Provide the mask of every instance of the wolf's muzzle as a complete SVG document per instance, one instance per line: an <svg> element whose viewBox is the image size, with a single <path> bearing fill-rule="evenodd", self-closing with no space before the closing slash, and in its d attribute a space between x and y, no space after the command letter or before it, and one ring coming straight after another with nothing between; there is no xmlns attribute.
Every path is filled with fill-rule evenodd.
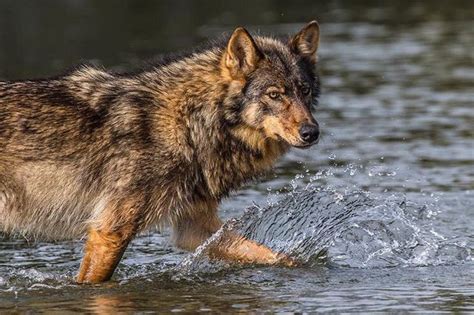
<svg viewBox="0 0 474 315"><path fill-rule="evenodd" d="M317 124L305 124L300 128L299 132L301 139L305 142L309 144L309 143L313 143L317 140L318 140L320 134L319 127Z"/></svg>

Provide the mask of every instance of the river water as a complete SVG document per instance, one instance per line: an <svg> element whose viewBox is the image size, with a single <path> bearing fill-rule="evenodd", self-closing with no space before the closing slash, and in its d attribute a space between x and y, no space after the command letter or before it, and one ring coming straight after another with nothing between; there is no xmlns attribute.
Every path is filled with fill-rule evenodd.
<svg viewBox="0 0 474 315"><path fill-rule="evenodd" d="M339 1L320 3L312 1L240 3L166 1L158 2L134 1L69 1L0 2L0 77L11 79L52 75L82 60L93 61L119 70L133 68L138 61L152 58L159 54L187 48L230 30L238 24L265 34L285 34L294 32L306 21L317 18L321 23L320 66L322 81L322 96L316 112L323 134L320 144L308 150L293 150L275 166L274 172L258 183L252 183L225 200L221 207L222 218L232 219L226 226L298 259L301 263L297 268L235 266L207 261L204 246L195 255L179 251L170 244L168 231L146 233L132 242L112 282L96 286L77 286L71 281L80 263L82 242L30 243L20 238L0 237L0 313L31 311L60 313L81 311L90 313L196 311L230 312L249 311L295 312L410 311L440 312L445 311L474 312L474 108L474 5L469 1L385 1L382 7L371 1Z"/></svg>

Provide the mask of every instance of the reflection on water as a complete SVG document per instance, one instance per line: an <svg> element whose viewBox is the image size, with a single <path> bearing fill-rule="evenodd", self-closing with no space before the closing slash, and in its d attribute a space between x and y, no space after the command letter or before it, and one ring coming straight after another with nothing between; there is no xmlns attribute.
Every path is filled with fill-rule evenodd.
<svg viewBox="0 0 474 315"><path fill-rule="evenodd" d="M323 92L316 115L322 126L322 142L312 150L292 150L262 183L250 185L225 202L221 208L223 218L240 217L245 208L255 202L263 209L270 202L275 212L264 212L254 222L251 212L246 215L240 228L276 248L307 260L324 245L328 247L326 263L292 269L209 265L207 271L220 271L190 278L179 276L176 271L188 255L173 249L168 240L168 232L146 234L133 242L117 272L114 282L100 286L77 287L71 280L77 270L81 255L81 242L44 243L29 244L25 240L4 238L0 242L0 312L38 310L46 312L83 311L104 314L120 311L269 311L474 311L474 264L471 257L474 245L473 180L473 73L474 3L466 0L416 2L405 0L380 3L369 1L262 1L257 2L179 1L18 1L0 1L0 77L11 79L51 75L84 60L105 65L117 70L134 68L142 61L167 52L188 48L243 24L260 33L285 34L293 32L304 23L316 17L321 23L322 34L320 58ZM285 208L274 204L289 192L295 195L293 225L281 224L275 213L286 215ZM329 215L339 212L353 191L361 191L359 205L340 217ZM343 198L335 212L326 212L320 207L328 203L328 191L339 191ZM322 190L312 196L302 192L308 185ZM316 220L325 216L336 219L332 224L321 224ZM270 226L271 218L277 218L276 225Z"/></svg>

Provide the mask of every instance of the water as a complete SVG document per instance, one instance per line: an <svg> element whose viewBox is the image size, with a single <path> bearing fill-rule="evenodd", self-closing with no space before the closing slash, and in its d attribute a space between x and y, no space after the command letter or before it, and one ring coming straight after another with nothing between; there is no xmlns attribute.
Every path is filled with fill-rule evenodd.
<svg viewBox="0 0 474 315"><path fill-rule="evenodd" d="M316 116L322 126L323 138L318 146L309 150L292 150L277 166L274 173L261 182L249 185L224 202L221 208L222 218L244 218L227 225L303 261L299 268L249 267L210 263L201 255L190 256L173 248L169 242L169 231L147 233L132 242L112 282L98 286L77 286L71 281L80 263L82 242L36 243L4 237L0 240L0 313L33 310L48 312L82 311L96 313L162 311L212 311L219 312L256 311L336 311L474 311L474 194L473 89L474 7L471 1L385 1L382 8L369 1L347 1L316 3L312 1L270 2L223 4L215 0L198 4L181 2L100 2L71 0L42 2L6 1L0 3L0 77L12 79L42 76L57 73L82 59L91 60L119 70L133 68L138 60L152 58L158 54L192 46L241 24L261 33L285 34L297 30L301 23L316 18L321 22L322 34L320 58L323 92Z"/></svg>
<svg viewBox="0 0 474 315"><path fill-rule="evenodd" d="M229 264L221 263L217 264L208 259L207 249L220 242L224 231L233 231L259 243L264 244L276 252L283 253L292 258L301 266L327 265L331 267L374 268L448 265L474 261L473 254L474 245L468 238L453 236L448 230L439 231L433 226L432 217L437 215L433 205L421 205L408 201L402 196L392 195L388 199L372 198L367 193L361 192L342 193L334 190L307 188L303 191L293 192L277 203L263 208L256 206L249 208L241 218L228 221L211 239L177 267L178 274L192 276L201 273L216 272L226 268Z"/></svg>

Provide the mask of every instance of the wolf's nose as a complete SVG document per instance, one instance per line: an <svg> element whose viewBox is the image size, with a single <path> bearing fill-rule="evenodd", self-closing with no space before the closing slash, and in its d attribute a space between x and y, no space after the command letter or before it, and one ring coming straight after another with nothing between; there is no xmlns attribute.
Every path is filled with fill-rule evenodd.
<svg viewBox="0 0 474 315"><path fill-rule="evenodd" d="M318 125L312 124L305 124L300 128L299 132L302 140L308 143L311 143L315 141L319 138L319 134L320 134Z"/></svg>

